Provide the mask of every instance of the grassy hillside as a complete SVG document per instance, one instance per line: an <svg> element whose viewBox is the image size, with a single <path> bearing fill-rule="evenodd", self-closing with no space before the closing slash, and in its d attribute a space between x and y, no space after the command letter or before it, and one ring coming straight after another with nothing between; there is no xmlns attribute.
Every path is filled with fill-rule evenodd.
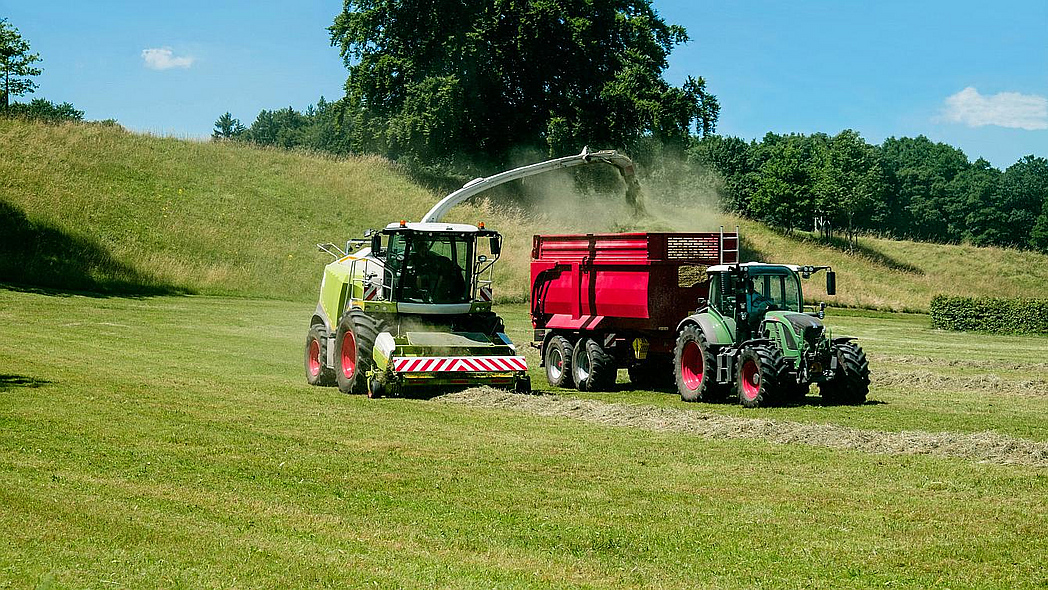
<svg viewBox="0 0 1048 590"><path fill-rule="evenodd" d="M440 196L419 186L389 162L376 158L339 159L222 143L196 142L132 134L119 128L90 125L55 126L0 120L0 251L0 281L90 290L165 290L309 300L314 297L321 266L328 260L313 249L317 242L339 242L398 219L419 219ZM864 239L852 253L802 236L784 236L754 223L744 222L742 228L749 257L769 261L832 264L839 272L838 304L896 310L924 310L937 292L1040 297L1048 283L1048 256L997 249ZM713 211L708 189L648 183L653 218L630 219L618 197L579 196L564 176L529 180L530 199L524 204L527 215L481 203L456 208L448 221L485 222L506 234L505 262L500 267L498 295L503 300L522 300L527 292L527 264L532 233L637 229L710 230L739 223ZM819 300L821 284L812 282L809 296Z"/></svg>

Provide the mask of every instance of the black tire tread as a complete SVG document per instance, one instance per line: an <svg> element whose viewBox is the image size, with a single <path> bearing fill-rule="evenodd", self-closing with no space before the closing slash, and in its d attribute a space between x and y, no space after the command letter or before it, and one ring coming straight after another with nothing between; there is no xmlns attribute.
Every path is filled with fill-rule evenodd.
<svg viewBox="0 0 1048 590"><path fill-rule="evenodd" d="M605 352L599 343L591 338L583 338L575 345L571 362L572 374L576 387L581 391L597 392L610 390L616 381L617 369L613 358ZM588 355L590 369L588 377L580 382L576 370L575 356L582 352Z"/></svg>
<svg viewBox="0 0 1048 590"><path fill-rule="evenodd" d="M710 402L719 401L723 396L723 389L716 384L716 362L709 350L705 335L700 327L692 324L685 327L678 336L674 349L673 364L673 371L674 381L682 401L689 402ZM698 345L703 354L704 364L704 377L699 389L693 392L685 386L681 369L682 355L685 344L690 341L695 341Z"/></svg>
<svg viewBox="0 0 1048 590"><path fill-rule="evenodd" d="M837 345L837 355L840 373L834 380L820 384L820 393L825 403L840 405L860 405L865 403L869 392L870 378L869 362L861 346L853 342L846 342Z"/></svg>

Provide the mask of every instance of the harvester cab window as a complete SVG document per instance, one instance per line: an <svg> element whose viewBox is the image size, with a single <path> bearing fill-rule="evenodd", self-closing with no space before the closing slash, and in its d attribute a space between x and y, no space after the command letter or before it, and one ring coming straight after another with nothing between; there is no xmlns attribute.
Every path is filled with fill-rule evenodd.
<svg viewBox="0 0 1048 590"><path fill-rule="evenodd" d="M401 274L401 300L406 302L436 304L464 303L470 301L469 284L473 243L468 237L449 234L414 234L407 238ZM393 251L393 241L389 250Z"/></svg>

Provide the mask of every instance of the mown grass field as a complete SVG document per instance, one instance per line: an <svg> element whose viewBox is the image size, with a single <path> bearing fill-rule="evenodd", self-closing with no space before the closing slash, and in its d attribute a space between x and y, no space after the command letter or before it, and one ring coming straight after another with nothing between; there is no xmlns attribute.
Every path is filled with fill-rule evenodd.
<svg viewBox="0 0 1048 590"><path fill-rule="evenodd" d="M318 277L326 256L315 252L316 243L344 241L401 219L418 220L442 195L422 188L398 167L378 158L337 159L311 154L264 149L229 143L195 142L128 133L120 128L94 125L48 125L0 119L0 237L0 282L119 292L184 292L310 301L316 297ZM651 217L632 220L620 195L579 195L568 175L529 179L512 209L503 201L482 200L453 209L447 221L484 222L506 235L503 260L498 267L496 296L502 301L523 301L528 295L528 264L533 234L644 229L710 231L741 224L746 258L805 264L831 264L838 271L841 288L835 303L854 307L903 311L926 311L934 294L1043 297L1048 278L1048 255L998 249L862 238L857 249L841 249L800 234L785 236L757 224L721 215L708 178L670 183L655 179L645 179ZM822 295L815 283L808 295L813 301Z"/></svg>
<svg viewBox="0 0 1048 590"><path fill-rule="evenodd" d="M835 449L819 444L772 444L758 437L718 438L446 402L441 399L368 399L304 385L300 350L310 302L191 296L117 298L0 289L0 587L104 588L319 587L1042 588L1048 586L1043 560L1048 551L1048 468L1035 464L1007 465L959 457ZM874 362L873 404L852 408L809 405L744 412L732 405L682 404L668 393L628 391L595 396L603 405L615 402L720 417L772 418L778 424L825 424L859 428L871 439L907 429L934 435L986 431L1013 440L1012 454L1040 448L1048 415L1046 338L975 336L930 331L923 316L831 315L833 326L861 337ZM526 332L522 305L504 308L518 342ZM528 399L591 403L568 392ZM969 386L979 380L996 383L996 389ZM545 383L535 366L535 384Z"/></svg>

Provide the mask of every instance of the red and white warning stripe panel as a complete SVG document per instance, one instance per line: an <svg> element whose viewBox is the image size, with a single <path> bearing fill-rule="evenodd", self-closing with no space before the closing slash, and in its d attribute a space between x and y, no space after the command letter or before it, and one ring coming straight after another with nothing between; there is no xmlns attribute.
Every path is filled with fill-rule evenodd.
<svg viewBox="0 0 1048 590"><path fill-rule="evenodd" d="M371 301L375 300L379 292L380 286L373 284L368 284L365 288L363 296L363 300Z"/></svg>
<svg viewBox="0 0 1048 590"><path fill-rule="evenodd" d="M394 371L400 373L423 372L482 372L523 371L527 369L525 358L521 356L497 356L493 357L415 357L397 358L393 360Z"/></svg>
<svg viewBox="0 0 1048 590"><path fill-rule="evenodd" d="M490 302L492 301L492 290L490 286L481 286L478 290L478 297L481 301Z"/></svg>

